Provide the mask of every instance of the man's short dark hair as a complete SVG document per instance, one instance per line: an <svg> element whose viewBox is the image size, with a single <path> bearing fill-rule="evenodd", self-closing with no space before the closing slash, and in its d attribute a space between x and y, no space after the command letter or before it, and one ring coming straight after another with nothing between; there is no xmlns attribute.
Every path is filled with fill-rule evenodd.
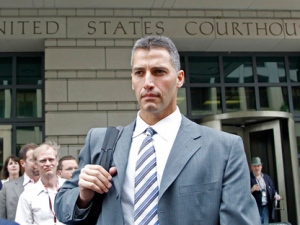
<svg viewBox="0 0 300 225"><path fill-rule="evenodd" d="M30 143L23 145L20 150L19 152L19 156L20 160L24 160L25 162L27 155L27 151L32 149L33 150L37 148L38 146L37 144L33 143Z"/></svg>
<svg viewBox="0 0 300 225"><path fill-rule="evenodd" d="M172 65L177 73L180 69L180 57L177 49L175 45L171 39L165 36L147 36L141 38L136 41L132 49L131 56L131 67L133 64L133 57L136 50L141 49L147 50L156 49L165 49L169 52Z"/></svg>
<svg viewBox="0 0 300 225"><path fill-rule="evenodd" d="M68 160L75 160L77 163L77 160L74 156L70 155L66 155L68 156L62 156L64 157L60 158L58 163L57 170L62 170L62 162Z"/></svg>

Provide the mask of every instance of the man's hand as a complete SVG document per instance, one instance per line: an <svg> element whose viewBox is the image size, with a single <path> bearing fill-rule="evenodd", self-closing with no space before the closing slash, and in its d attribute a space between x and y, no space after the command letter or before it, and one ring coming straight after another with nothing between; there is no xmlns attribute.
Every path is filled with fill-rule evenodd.
<svg viewBox="0 0 300 225"><path fill-rule="evenodd" d="M107 193L111 187L112 186L111 182L112 176L116 174L116 167L114 167L110 168L110 172L106 171L102 166L98 165L91 165L89 164L82 168L79 176L79 180L78 185L80 190L80 194L78 200L77 199L77 204L79 208L86 208L94 196L96 191L97 192L101 194L106 193Z"/></svg>
<svg viewBox="0 0 300 225"><path fill-rule="evenodd" d="M280 195L276 193L275 197L274 198L278 201L282 199Z"/></svg>
<svg viewBox="0 0 300 225"><path fill-rule="evenodd" d="M252 186L251 191L252 192L256 191L260 191L260 186L257 184L256 184Z"/></svg>

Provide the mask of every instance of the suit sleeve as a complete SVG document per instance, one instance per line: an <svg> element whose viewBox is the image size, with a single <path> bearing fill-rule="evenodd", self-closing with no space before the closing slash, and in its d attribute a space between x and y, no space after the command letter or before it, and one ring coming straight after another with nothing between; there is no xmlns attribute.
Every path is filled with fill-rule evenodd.
<svg viewBox="0 0 300 225"><path fill-rule="evenodd" d="M95 131L92 129L88 132L84 146L81 150L79 156L79 168L74 172L71 180L67 180L59 190L56 196L54 205L54 209L57 217L60 222L67 224L72 224L80 222L86 218L90 210L83 210L84 214L78 214L78 209L76 209L76 202L80 193L79 190L78 184L80 171L85 165L94 163L94 159L97 155L95 157L93 150L94 146L91 146L92 140L92 133ZM98 142L98 131L96 136L94 135L96 139L93 143Z"/></svg>
<svg viewBox="0 0 300 225"><path fill-rule="evenodd" d="M0 192L0 218L7 218L6 205L6 185L3 185L3 189Z"/></svg>
<svg viewBox="0 0 300 225"><path fill-rule="evenodd" d="M225 169L223 179L222 191L222 195L220 209L220 225L231 224L256 225L260 225L260 219L258 209L256 205L255 201L251 194L250 185L250 176L247 162L242 141L241 138L236 136L233 141L231 148L229 152L228 159Z"/></svg>

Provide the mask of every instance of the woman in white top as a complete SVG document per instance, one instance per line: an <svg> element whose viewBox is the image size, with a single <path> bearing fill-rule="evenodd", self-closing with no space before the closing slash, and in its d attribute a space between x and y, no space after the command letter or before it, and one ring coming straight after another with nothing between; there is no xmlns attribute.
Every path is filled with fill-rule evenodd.
<svg viewBox="0 0 300 225"><path fill-rule="evenodd" d="M2 169L2 184L3 184L8 181L15 179L21 176L22 176L22 172L20 163L20 159L16 156L15 155L11 155L6 159Z"/></svg>

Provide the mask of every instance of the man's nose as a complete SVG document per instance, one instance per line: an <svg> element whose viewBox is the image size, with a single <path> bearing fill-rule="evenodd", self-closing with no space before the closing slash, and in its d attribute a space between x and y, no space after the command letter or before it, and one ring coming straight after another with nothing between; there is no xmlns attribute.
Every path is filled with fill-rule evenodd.
<svg viewBox="0 0 300 225"><path fill-rule="evenodd" d="M154 83L153 82L153 77L151 73L149 72L147 72L145 76L144 87L146 89L150 88L148 87L153 87Z"/></svg>

